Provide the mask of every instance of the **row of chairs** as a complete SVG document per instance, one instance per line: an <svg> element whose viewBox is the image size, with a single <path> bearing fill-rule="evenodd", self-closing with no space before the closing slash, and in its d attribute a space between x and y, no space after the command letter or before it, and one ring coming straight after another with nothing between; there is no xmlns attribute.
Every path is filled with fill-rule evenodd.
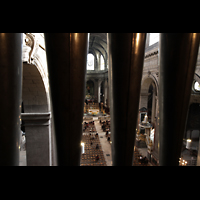
<svg viewBox="0 0 200 200"><path fill-rule="evenodd" d="M83 127L83 132L88 133L96 132L96 128L95 125L91 124L88 124L88 126L84 124Z"/></svg>
<svg viewBox="0 0 200 200"><path fill-rule="evenodd" d="M85 143L85 154L82 154L81 159L81 166L106 166L106 163L101 146L98 135L92 134L83 134L82 138L82 142ZM97 144L98 144L98 148L96 149ZM97 157L98 155L98 159L97 161Z"/></svg>

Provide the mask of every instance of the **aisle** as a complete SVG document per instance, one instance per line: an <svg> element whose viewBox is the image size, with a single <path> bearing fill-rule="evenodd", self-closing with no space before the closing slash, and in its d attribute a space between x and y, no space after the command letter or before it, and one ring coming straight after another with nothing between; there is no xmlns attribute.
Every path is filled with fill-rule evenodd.
<svg viewBox="0 0 200 200"><path fill-rule="evenodd" d="M112 161L111 146L107 140L106 136L105 135L105 131L104 133L101 127L101 123L100 125L99 120L94 121L95 123L94 122L97 131L99 135L99 138L102 148L105 160L107 164L107 166L112 166Z"/></svg>

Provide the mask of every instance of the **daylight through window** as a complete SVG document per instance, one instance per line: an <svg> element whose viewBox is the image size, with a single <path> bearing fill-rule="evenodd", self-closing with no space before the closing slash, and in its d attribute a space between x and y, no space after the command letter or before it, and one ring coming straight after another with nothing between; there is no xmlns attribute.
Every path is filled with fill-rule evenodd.
<svg viewBox="0 0 200 200"><path fill-rule="evenodd" d="M94 58L93 54L88 54L87 59L87 70L94 70Z"/></svg>
<svg viewBox="0 0 200 200"><path fill-rule="evenodd" d="M150 47L152 45L159 41L159 33L150 33L149 44Z"/></svg>

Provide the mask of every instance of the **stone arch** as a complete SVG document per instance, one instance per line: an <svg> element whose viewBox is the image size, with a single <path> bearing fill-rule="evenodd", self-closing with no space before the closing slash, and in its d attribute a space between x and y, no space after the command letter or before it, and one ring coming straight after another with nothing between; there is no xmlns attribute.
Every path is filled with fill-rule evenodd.
<svg viewBox="0 0 200 200"><path fill-rule="evenodd" d="M41 74L36 66L32 64L23 63L23 75L22 94L22 99L24 107L24 112L27 113L41 113L48 112L49 110L49 106L46 89L45 90L45 85L42 77Z"/></svg>
<svg viewBox="0 0 200 200"><path fill-rule="evenodd" d="M154 75L153 75L149 73L147 74L149 75L145 75L142 79L141 84L141 93L142 91L147 92L148 89L152 81L154 81L155 85L156 89L155 87L156 91L156 95L158 95L158 91L159 87L158 82Z"/></svg>
<svg viewBox="0 0 200 200"><path fill-rule="evenodd" d="M95 86L94 81L90 79L86 81L86 86L85 91L86 89L85 95L86 93L86 99L88 99L89 100L94 98Z"/></svg>
<svg viewBox="0 0 200 200"><path fill-rule="evenodd" d="M23 51L22 55L23 65L25 69L25 74L23 75L23 79L27 79L30 80L30 76L26 78L26 70L28 70L27 66L30 66L30 71L33 67L37 68L37 70L32 70L32 72L38 74L35 72L38 70L39 73L42 79L43 84L45 89L47 101L48 108L47 111L50 111L50 104L49 87L48 74L46 60L46 53L44 49L42 48L40 48L39 42L41 42L42 42L42 39L40 37L40 41L38 41L38 34L26 33L24 33L23 36ZM39 79L37 78L38 80L32 80L32 83L37 82L38 82ZM30 81L25 80L25 82L29 82L29 86L30 85ZM45 111L47 110L45 109L41 109ZM24 95L26 96L25 92ZM25 86L24 86L25 88L27 87Z"/></svg>
<svg viewBox="0 0 200 200"><path fill-rule="evenodd" d="M44 85L47 98L48 108L49 112L50 110L50 103L49 88L49 82L48 78L47 69L46 70L44 69L42 64L41 61L40 57L34 57L36 58L32 61L32 65L35 65L40 74Z"/></svg>
<svg viewBox="0 0 200 200"><path fill-rule="evenodd" d="M194 75L194 80L198 82L200 85L200 77L196 72Z"/></svg>
<svg viewBox="0 0 200 200"><path fill-rule="evenodd" d="M145 108L150 110L148 112L149 118L151 122L155 126L157 116L158 104L158 83L156 79L152 74L147 74L149 75L144 76L142 80L141 86L140 101L139 109L141 108ZM150 104L149 102L150 100Z"/></svg>

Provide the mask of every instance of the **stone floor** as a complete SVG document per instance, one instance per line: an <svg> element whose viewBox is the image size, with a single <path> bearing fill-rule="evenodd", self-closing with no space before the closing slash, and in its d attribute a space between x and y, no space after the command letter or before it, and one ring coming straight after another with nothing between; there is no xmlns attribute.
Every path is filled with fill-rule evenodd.
<svg viewBox="0 0 200 200"><path fill-rule="evenodd" d="M107 166L112 166L112 157L111 146L109 142L107 141L107 137L105 135L105 131L104 133L101 127L101 123L100 125L99 120L95 120L97 121L93 121L95 122L95 126L97 131L99 135L100 141L103 151L105 160L106 160ZM136 161L137 159L137 155L142 155L144 157L146 156L147 158L147 148L137 148L137 152L134 152L135 158ZM141 165L137 160L134 165L137 166L152 166L151 163L145 164L146 165Z"/></svg>
<svg viewBox="0 0 200 200"><path fill-rule="evenodd" d="M105 135L105 131L104 133L101 127L101 123L100 125L99 120L96 120L95 123L96 129L99 135L99 138L102 148L105 160L107 164L107 166L112 166L112 159L111 146L109 142L107 141L107 137Z"/></svg>

